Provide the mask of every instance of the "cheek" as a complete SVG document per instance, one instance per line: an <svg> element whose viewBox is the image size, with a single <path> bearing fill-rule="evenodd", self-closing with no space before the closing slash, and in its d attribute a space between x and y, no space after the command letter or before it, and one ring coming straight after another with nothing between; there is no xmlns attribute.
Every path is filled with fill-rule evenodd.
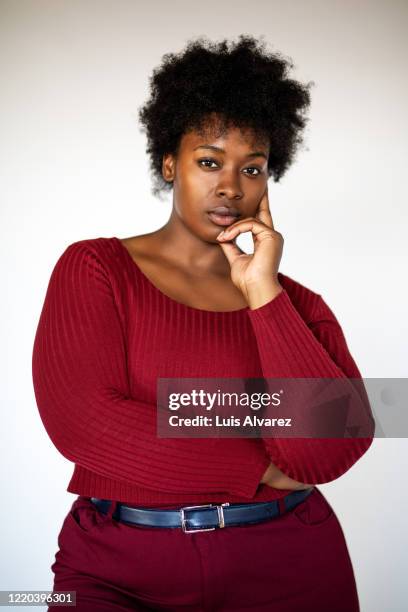
<svg viewBox="0 0 408 612"><path fill-rule="evenodd" d="M196 219L202 219L205 210L209 208L214 199L211 195L211 191L205 183L205 181L196 181L191 175L188 177L184 176L182 181L178 185L174 187L174 200L176 209L179 215L184 219L189 219L193 222Z"/></svg>
<svg viewBox="0 0 408 612"><path fill-rule="evenodd" d="M197 193L193 191L186 191L175 193L174 206L176 213L186 226L192 229L202 225L204 215L205 205L200 204L200 199Z"/></svg>

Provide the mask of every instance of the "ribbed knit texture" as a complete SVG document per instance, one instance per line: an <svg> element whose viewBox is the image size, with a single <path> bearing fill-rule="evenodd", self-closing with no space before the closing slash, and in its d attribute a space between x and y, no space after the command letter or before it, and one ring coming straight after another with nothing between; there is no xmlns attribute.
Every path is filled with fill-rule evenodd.
<svg viewBox="0 0 408 612"><path fill-rule="evenodd" d="M32 367L34 390L41 419L50 438L61 454L76 465L67 492L116 500L138 505L167 507L197 503L265 501L278 498L290 492L258 484L271 460L290 477L311 484L329 482L344 474L369 448L373 438L318 439L236 438L157 438L156 433L156 400L157 378L189 377L200 378L271 377L361 378L360 373L349 351L339 323L320 295L281 273L278 278L284 290L268 303L256 309L244 308L234 311L207 311L185 305L164 294L144 274L119 239L101 237L74 242L65 249L52 270L34 341Z"/></svg>

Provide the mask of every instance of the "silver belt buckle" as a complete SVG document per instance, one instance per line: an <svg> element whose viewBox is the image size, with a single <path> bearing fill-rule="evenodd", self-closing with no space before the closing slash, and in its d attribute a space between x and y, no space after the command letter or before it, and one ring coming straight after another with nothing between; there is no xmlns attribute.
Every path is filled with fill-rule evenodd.
<svg viewBox="0 0 408 612"><path fill-rule="evenodd" d="M185 511L192 509L203 508L210 508L217 507L218 519L219 523L218 527L221 528L225 527L225 524L223 510L223 506L230 506L229 502L225 502L220 505L209 504L203 505L199 505L184 507L180 509L182 531L185 533L194 533L207 531L211 531L216 529L216 527L197 529L186 529L186 520Z"/></svg>

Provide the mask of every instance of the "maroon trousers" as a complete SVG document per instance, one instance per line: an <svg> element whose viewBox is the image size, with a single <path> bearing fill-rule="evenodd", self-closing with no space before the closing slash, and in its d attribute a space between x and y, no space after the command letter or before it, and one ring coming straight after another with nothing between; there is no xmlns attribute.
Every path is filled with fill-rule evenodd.
<svg viewBox="0 0 408 612"><path fill-rule="evenodd" d="M320 490L316 490L294 509L279 517L261 523L186 534L180 529L152 528L121 523L99 512L88 498L79 495L65 519L58 537L58 550L51 568L54 573L53 591L76 591L76 611L81 612L144 611L201 612L229 611L236 612L360 612L353 568L342 528L335 513ZM49 606L48 611L62 611L60 606Z"/></svg>

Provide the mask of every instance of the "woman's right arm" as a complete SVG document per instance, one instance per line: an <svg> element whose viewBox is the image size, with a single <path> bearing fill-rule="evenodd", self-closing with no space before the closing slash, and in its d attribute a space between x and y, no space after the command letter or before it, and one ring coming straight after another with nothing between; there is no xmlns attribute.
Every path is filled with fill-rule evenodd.
<svg viewBox="0 0 408 612"><path fill-rule="evenodd" d="M158 491L190 494L199 493L228 493L251 499L256 492L260 480L271 461L259 441L248 439L224 439L215 448L214 440L158 438L156 434L156 406L131 397L128 377L125 333L112 287L108 267L101 259L97 250L86 241L79 241L69 245L57 261L50 278L34 341L32 367L34 391L41 419L52 442L65 458L100 475Z"/></svg>

